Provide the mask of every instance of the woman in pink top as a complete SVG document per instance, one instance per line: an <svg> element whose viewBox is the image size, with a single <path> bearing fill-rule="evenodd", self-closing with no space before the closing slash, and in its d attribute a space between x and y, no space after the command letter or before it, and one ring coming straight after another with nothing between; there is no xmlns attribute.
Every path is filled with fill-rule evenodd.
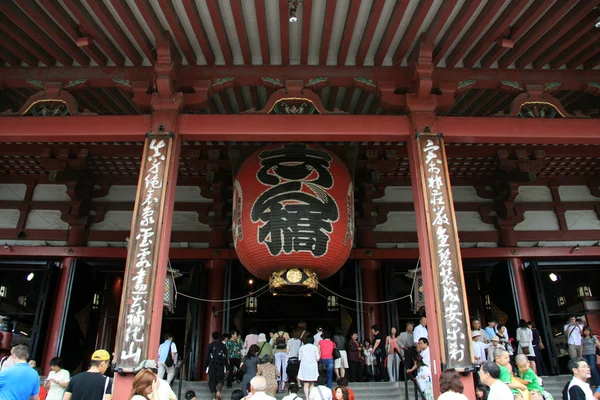
<svg viewBox="0 0 600 400"><path fill-rule="evenodd" d="M258 332L257 328L254 327L250 329L250 333L245 337L245 342L244 340L243 348L247 354L249 348L253 345L258 344Z"/></svg>
<svg viewBox="0 0 600 400"><path fill-rule="evenodd" d="M388 375L390 379L390 382L395 382L399 381L400 361L399 355L400 351L400 347L397 342L397 331L395 327L391 327L390 335L386 338L387 360L387 365Z"/></svg>
<svg viewBox="0 0 600 400"><path fill-rule="evenodd" d="M325 331L322 336L322 340L317 344L320 349L321 357L321 363L326 367L327 379L327 385L331 390L332 386L332 378L334 367L333 349L335 348L335 344L331 339L331 334L329 331Z"/></svg>

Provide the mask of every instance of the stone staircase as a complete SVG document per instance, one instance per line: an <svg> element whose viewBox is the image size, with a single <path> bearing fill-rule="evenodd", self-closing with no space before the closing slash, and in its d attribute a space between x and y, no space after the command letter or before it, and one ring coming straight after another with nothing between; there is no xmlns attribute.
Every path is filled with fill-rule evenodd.
<svg viewBox="0 0 600 400"><path fill-rule="evenodd" d="M385 382L375 383L370 382L366 383L351 383L350 387L355 393L355 398L359 400L415 400L414 387L411 381L409 384L409 398L405 399L405 395L404 382ZM182 382L182 388L180 400L183 400L186 390L195 390L197 400L211 400L212 396L209 390L206 382ZM223 400L229 400L233 390L242 388L240 384L234 384L232 389L223 389L222 395ZM275 396L279 400L283 398L288 393L279 393ZM177 395L178 388L177 383L173 383L173 389ZM299 393L302 399L306 400L302 388Z"/></svg>
<svg viewBox="0 0 600 400"><path fill-rule="evenodd" d="M567 382L571 379L571 375L560 375L558 376L553 376L541 377L543 383L544 389L548 392L553 396L554 400L562 400L562 391Z"/></svg>

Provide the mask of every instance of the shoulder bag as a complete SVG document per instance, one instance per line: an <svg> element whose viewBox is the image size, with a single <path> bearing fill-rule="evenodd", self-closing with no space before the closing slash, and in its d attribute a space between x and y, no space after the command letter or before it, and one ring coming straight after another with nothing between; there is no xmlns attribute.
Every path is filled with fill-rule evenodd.
<svg viewBox="0 0 600 400"><path fill-rule="evenodd" d="M174 360L172 356L172 347L173 343L171 342L167 356L165 362L165 366L169 368L173 366L174 362Z"/></svg>

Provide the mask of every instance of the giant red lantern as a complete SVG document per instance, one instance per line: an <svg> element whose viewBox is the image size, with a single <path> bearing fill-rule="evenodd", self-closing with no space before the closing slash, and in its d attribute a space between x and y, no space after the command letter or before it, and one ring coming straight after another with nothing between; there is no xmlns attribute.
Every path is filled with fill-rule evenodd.
<svg viewBox="0 0 600 400"><path fill-rule="evenodd" d="M249 272L261 279L269 280L271 288L274 292L303 294L316 290L319 279L327 278L339 270L347 259L351 250L354 233L354 201L352 181L345 165L336 155L320 147L308 144L289 143L268 146L256 152L243 163L237 174L234 186L233 213L233 238L238 257Z"/></svg>

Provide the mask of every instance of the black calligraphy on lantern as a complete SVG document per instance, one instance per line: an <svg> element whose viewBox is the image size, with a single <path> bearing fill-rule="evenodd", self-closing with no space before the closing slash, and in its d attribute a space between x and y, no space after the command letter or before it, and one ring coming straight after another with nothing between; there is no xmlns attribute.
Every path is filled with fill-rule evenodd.
<svg viewBox="0 0 600 400"><path fill-rule="evenodd" d="M332 223L338 220L339 216L338 206L326 190L334 187L334 180L329 168L332 158L326 151L312 148L304 144L287 144L282 147L260 152L261 167L256 176L261 183L270 187L259 196L252 207L251 216L253 222L263 222L258 228L258 242L267 246L271 255L277 255L283 252L287 254L294 252L309 252L316 257L321 257L327 253L330 235L333 231Z"/></svg>

